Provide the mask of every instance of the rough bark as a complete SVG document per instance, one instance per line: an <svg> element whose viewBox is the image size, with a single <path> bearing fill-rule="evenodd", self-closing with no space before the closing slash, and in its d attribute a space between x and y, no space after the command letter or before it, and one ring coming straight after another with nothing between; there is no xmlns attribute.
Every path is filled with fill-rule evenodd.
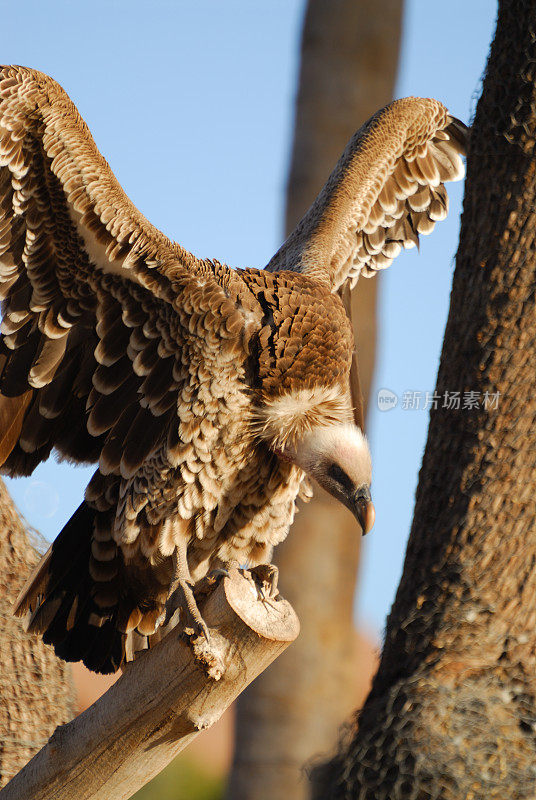
<svg viewBox="0 0 536 800"><path fill-rule="evenodd" d="M362 684L357 678L357 642L353 622L353 602L360 544L356 522L347 511L317 488L314 501L302 507L287 540L276 549L275 560L279 566L281 587L300 615L302 630L298 643L244 692L238 700L235 755L228 793L231 800L260 800L276 797L298 799L307 795L307 783L303 778L302 765L318 753L325 753L334 744L339 725L362 698ZM289 233L321 188L351 135L372 113L392 99L398 54L402 0L309 0L305 18L293 150L287 193L286 228ZM375 318L377 281L362 280L353 296L353 321L359 348L361 380L364 397L368 398L374 364L376 323Z"/></svg>
<svg viewBox="0 0 536 800"><path fill-rule="evenodd" d="M386 639L379 671L351 738L338 757L316 774L316 796L325 800L389 800L534 798L536 780L536 449L533 436L536 420L535 374L536 352L536 6L533 0L503 0L472 133L461 236L436 393L480 391L478 410L433 410L403 575L387 626ZM501 392L497 409L483 407L485 392Z"/></svg>
<svg viewBox="0 0 536 800"><path fill-rule="evenodd" d="M201 732L216 722L238 693L295 639L299 630L298 620L291 606L281 598L276 602L261 600L253 583L235 569L217 585L204 600L201 609L211 633L211 651L215 659L208 669L202 668L194 659L191 647L181 639L176 631L171 631L155 649L148 651L129 665L124 675L97 701L75 720L57 729L47 744L32 760L0 793L3 800L126 800L160 771Z"/></svg>
<svg viewBox="0 0 536 800"><path fill-rule="evenodd" d="M41 747L57 726L73 718L74 694L69 667L55 657L54 653L38 639L25 633L20 620L13 618L12 605L20 590L30 569L38 562L39 555L31 543L26 529L2 481L0 481L0 621L1 625L0 654L0 786L4 785Z"/></svg>

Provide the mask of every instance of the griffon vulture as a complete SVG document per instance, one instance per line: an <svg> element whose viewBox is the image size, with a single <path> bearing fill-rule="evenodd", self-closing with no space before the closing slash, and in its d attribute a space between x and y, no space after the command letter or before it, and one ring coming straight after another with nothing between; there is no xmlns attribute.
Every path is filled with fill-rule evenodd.
<svg viewBox="0 0 536 800"><path fill-rule="evenodd" d="M198 259L150 225L125 195L72 102L54 80L34 70L13 66L0 69L0 293L3 300L0 359L0 463L6 476L27 475L54 450L61 459L97 465L82 502L30 579L16 608L64 660L80 660L97 672L116 671L168 618L171 597L184 611L184 623L195 635L207 635L192 592L192 581L231 565L263 565L288 532L298 495L306 493L309 476L352 511L365 533L373 523L370 455L365 437L354 421L349 380L354 339L339 290L390 265L402 248L412 247L448 213L444 182L460 179L467 129L436 100L412 98L396 101L378 112L354 135L316 201L265 269L234 270L218 262Z"/></svg>

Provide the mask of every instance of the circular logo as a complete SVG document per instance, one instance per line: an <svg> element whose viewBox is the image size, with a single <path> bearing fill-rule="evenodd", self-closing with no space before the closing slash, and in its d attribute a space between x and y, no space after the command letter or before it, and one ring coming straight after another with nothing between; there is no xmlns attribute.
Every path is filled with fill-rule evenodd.
<svg viewBox="0 0 536 800"><path fill-rule="evenodd" d="M377 406L380 411L389 411L393 409L397 406L398 402L398 398L397 394L390 390L385 388L383 388L378 391L377 396Z"/></svg>

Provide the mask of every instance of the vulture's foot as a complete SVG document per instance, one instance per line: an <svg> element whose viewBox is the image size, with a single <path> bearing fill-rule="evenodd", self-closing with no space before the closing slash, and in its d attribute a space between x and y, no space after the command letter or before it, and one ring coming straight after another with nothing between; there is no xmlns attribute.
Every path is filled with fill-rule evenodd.
<svg viewBox="0 0 536 800"><path fill-rule="evenodd" d="M257 592L259 600L270 605L274 606L279 595L278 584L279 571L277 566L270 564L262 564L256 566L245 572L246 577L251 580Z"/></svg>
<svg viewBox="0 0 536 800"><path fill-rule="evenodd" d="M177 582L176 587L169 596L166 605L166 617L165 624L169 624L172 620L176 619L177 612L180 612L180 622L183 634L190 638L202 637L208 642L210 638L209 630L199 610L194 593L194 585L190 580L181 578Z"/></svg>
<svg viewBox="0 0 536 800"><path fill-rule="evenodd" d="M211 638L209 629L198 607L197 600L210 592L219 579L227 575L227 571L218 569L210 573L194 585L193 581L189 578L178 578L174 583L174 588L169 597L166 604L166 622L178 621L180 634L182 638L186 640L192 651L195 660L209 676L215 680L219 680L223 674L224 666L215 641Z"/></svg>

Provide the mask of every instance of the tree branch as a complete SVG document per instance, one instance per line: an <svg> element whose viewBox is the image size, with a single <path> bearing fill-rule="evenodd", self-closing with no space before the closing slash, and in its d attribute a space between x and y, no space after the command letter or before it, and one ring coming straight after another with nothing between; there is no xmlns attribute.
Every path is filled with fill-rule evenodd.
<svg viewBox="0 0 536 800"><path fill-rule="evenodd" d="M285 600L261 601L252 582L234 569L207 597L200 607L211 632L211 647L224 666L221 678L210 677L196 662L191 647L173 630L155 649L148 651L129 666L122 677L95 703L75 720L58 728L45 746L13 779L0 793L1 800L65 800L75 797L79 800L126 800L160 771L203 730L211 726L244 688L282 652L299 634L299 621L292 608Z"/></svg>

